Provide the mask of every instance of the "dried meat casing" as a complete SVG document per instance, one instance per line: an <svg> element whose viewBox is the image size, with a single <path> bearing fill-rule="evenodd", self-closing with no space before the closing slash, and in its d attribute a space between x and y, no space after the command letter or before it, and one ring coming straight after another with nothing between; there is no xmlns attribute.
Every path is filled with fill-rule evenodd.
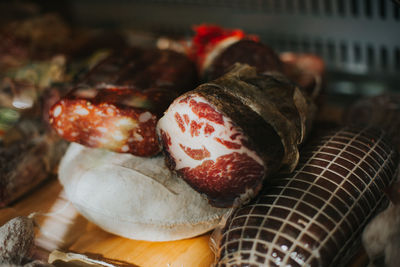
<svg viewBox="0 0 400 267"><path fill-rule="evenodd" d="M205 194L213 205L226 207L231 206L236 202L243 202L254 196L260 190L263 179L280 168L292 171L298 162L298 147L303 141L309 129L315 109L312 103L292 84L280 76L257 74L256 69L247 65L236 64L233 70L219 79L202 85L176 99L168 109L158 123L158 132L167 157L169 167L174 170L196 190Z"/></svg>
<svg viewBox="0 0 400 267"><path fill-rule="evenodd" d="M337 266L344 263L351 252L352 245L356 244L363 228L379 206L386 199L383 190L393 182L399 155L386 140L382 131L370 129L358 130L354 128L344 128L338 131L320 137L304 149L298 168L291 174L271 179L254 202L238 209L229 217L217 240L219 247L217 248L218 266L247 266L251 265L286 266Z"/></svg>

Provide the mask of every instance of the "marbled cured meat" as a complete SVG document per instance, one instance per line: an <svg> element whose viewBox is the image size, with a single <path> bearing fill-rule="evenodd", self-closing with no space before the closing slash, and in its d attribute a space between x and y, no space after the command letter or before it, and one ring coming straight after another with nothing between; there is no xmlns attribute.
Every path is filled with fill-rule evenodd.
<svg viewBox="0 0 400 267"><path fill-rule="evenodd" d="M158 123L158 133L166 155L169 167L174 170L190 184L195 190L205 194L213 205L225 207L248 200L260 190L263 179L280 168L289 170L293 170L298 160L298 146L303 140L310 126L314 110L313 104L303 95L301 91L281 76L261 75L256 72L255 68L245 65L237 64L233 70L221 78L209 83L204 84L192 91L186 93L175 100L168 109Z"/></svg>
<svg viewBox="0 0 400 267"><path fill-rule="evenodd" d="M357 245L363 228L378 208L386 199L384 189L392 183L398 162L398 153L385 138L383 131L372 129L343 128L343 129L326 134L316 139L302 150L302 156L298 166L292 174L280 175L268 180L261 193L253 202L238 209L228 218L225 225L216 236L218 266L343 266L351 251L352 246Z"/></svg>
<svg viewBox="0 0 400 267"><path fill-rule="evenodd" d="M157 154L160 150L155 129L157 121L168 106L179 94L194 87L196 80L196 71L194 65L183 55L172 51L148 50L137 48L120 52L120 54L108 57L91 70L74 89L54 105L50 110L50 123L60 136L69 141L78 143L91 147L104 148L114 151L134 154L140 156L151 156Z"/></svg>

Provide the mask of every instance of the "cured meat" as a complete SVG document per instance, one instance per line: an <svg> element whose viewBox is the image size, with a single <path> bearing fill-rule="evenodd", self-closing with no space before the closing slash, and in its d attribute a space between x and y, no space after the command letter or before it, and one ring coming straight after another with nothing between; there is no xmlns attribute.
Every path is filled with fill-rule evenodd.
<svg viewBox="0 0 400 267"><path fill-rule="evenodd" d="M194 65L185 55L169 50L145 49L135 48L121 51L106 58L95 67L84 77L80 83L92 86L96 86L102 83L106 84L131 87L138 90L144 90L158 88L169 89L171 93L180 94L193 88L197 81L197 72Z"/></svg>
<svg viewBox="0 0 400 267"><path fill-rule="evenodd" d="M362 238L363 246L369 257L370 261L385 262L385 266L399 266L399 254L400 250L399 246L400 242L400 184L397 177L397 181L390 187L386 191L391 202L387 209L378 214L367 226L364 230ZM363 98L352 104L344 114L343 119L346 124L380 127L385 130L398 150L400 150L400 138L398 133L400 128L400 95L392 93Z"/></svg>
<svg viewBox="0 0 400 267"><path fill-rule="evenodd" d="M400 183L398 181L392 185L387 192L391 202L388 207L369 222L365 228L362 235L362 244L371 262L384 262L386 267L395 267L400 265L398 254L400 250L399 243L400 245L400 207L399 203L400 197Z"/></svg>
<svg viewBox="0 0 400 267"><path fill-rule="evenodd" d="M257 71L261 73L278 72L282 73L306 91L309 95L314 96L318 95L322 85L325 66L323 60L318 56L311 54L298 54L289 52L283 53L278 56L268 45L261 42L257 36L249 35L238 29L226 29L212 25L201 25L195 28L196 33L192 40L192 44L189 50L189 55L197 64L203 79L209 81L217 78L223 75L229 71L235 63L247 64L257 68Z"/></svg>
<svg viewBox="0 0 400 267"><path fill-rule="evenodd" d="M283 71L286 75L298 85L303 88L307 91L309 95L313 95L318 94L322 86L324 77L325 67L324 61L316 55L304 53L297 54L295 53L288 52L280 54L280 59L284 64Z"/></svg>
<svg viewBox="0 0 400 267"><path fill-rule="evenodd" d="M196 190L206 195L212 205L224 207L231 206L236 202L246 201L253 196L260 190L263 179L280 168L292 171L298 162L298 146L303 140L310 127L314 111L314 105L305 97L299 89L280 76L263 75L257 74L256 69L247 65L237 64L232 71L219 79L202 85L192 91L186 93L175 100L168 109L158 123L158 133L166 155L169 167L174 170Z"/></svg>
<svg viewBox="0 0 400 267"><path fill-rule="evenodd" d="M179 93L193 88L196 78L195 66L183 55L171 51L149 50L143 50L138 48L120 52L121 54L108 57L91 70L78 86L50 108L50 123L60 136L69 141L79 143L91 147L104 148L114 151L134 154L140 156L151 156L157 154L160 150L155 129L157 121L168 106Z"/></svg>
<svg viewBox="0 0 400 267"><path fill-rule="evenodd" d="M283 72L283 65L278 55L269 47L263 43L245 39L236 42L225 49L217 56L215 58L205 71L205 76L207 80L211 80L221 76L230 70L235 63L247 64L251 66L256 67L258 72Z"/></svg>
<svg viewBox="0 0 400 267"><path fill-rule="evenodd" d="M4 143L0 145L0 208L5 206L11 203L38 185L53 174L55 174L55 170L61 157L64 153L66 149L66 142L54 134L51 134L45 131L45 124L37 121L29 120L21 120L18 124L8 131Z"/></svg>
<svg viewBox="0 0 400 267"><path fill-rule="evenodd" d="M164 108L166 108L165 103L171 102L174 95L167 91L157 90L140 91L128 88L124 88L107 87L105 88L79 88L71 92L65 97L56 103L50 110L50 123L60 136L71 142L76 142L91 147L104 148L118 152L130 153L135 155L144 156L154 155L160 151L155 130L157 118Z"/></svg>
<svg viewBox="0 0 400 267"><path fill-rule="evenodd" d="M387 202L383 190L393 182L398 162L398 153L385 138L383 131L371 129L344 128L319 137L302 150L302 156L298 166L292 174L276 176L268 180L261 193L253 202L238 209L228 218L225 225L216 236L218 266L343 266L352 252L352 246L359 246L360 236L363 228L381 204Z"/></svg>
<svg viewBox="0 0 400 267"><path fill-rule="evenodd" d="M192 46L189 52L192 58L197 64L200 72L205 80L212 80L217 78L228 72L236 62L256 67L259 72L275 71L282 72L282 64L277 54L270 48L266 45L259 42L258 37L246 34L242 31L237 29L226 29L213 25L200 25L194 29L197 34L193 37Z"/></svg>
<svg viewBox="0 0 400 267"><path fill-rule="evenodd" d="M345 124L360 126L370 126L379 127L385 130L392 141L400 151L400 137L399 133L400 125L400 94L384 94L375 96L363 98L357 101L346 110L343 114L343 120Z"/></svg>

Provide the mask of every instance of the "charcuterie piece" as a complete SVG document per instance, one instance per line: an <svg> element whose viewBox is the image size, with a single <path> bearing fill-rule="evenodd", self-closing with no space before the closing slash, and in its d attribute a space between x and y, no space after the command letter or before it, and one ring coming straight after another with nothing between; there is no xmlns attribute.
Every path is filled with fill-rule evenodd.
<svg viewBox="0 0 400 267"><path fill-rule="evenodd" d="M66 150L66 142L60 138L55 134L51 134L46 131L46 125L38 120L22 119L7 132L3 141L5 142L0 145L0 208L4 207L13 202L51 176L51 174L55 174L58 162Z"/></svg>
<svg viewBox="0 0 400 267"><path fill-rule="evenodd" d="M157 118L168 103L172 101L175 94L169 92L164 90L154 90L140 91L129 88L108 87L104 88L78 88L56 103L50 110L50 123L60 136L71 142L76 142L91 147L104 148L118 152L130 153L135 155L144 156L154 155L160 151L155 130Z"/></svg>
<svg viewBox="0 0 400 267"><path fill-rule="evenodd" d="M194 65L183 55L172 51L146 50L136 48L120 52L118 56L114 55L107 58L101 62L89 72L79 85L54 105L50 110L50 123L60 136L69 141L78 143L91 147L104 148L114 151L134 154L140 156L152 156L161 151L158 143L155 128L158 119L177 95L194 87L196 80L196 71Z"/></svg>
<svg viewBox="0 0 400 267"><path fill-rule="evenodd" d="M145 49L135 47L112 54L94 67L79 83L92 86L96 86L100 84L106 84L131 87L140 90L144 90L152 88L161 88L168 89L173 93L182 93L193 88L197 81L197 72L193 63L183 54L169 50Z"/></svg>
<svg viewBox="0 0 400 267"><path fill-rule="evenodd" d="M256 67L258 72L282 72L283 65L278 56L270 47L260 42L256 36L246 34L242 31L238 29L226 29L213 25L201 25L195 28L196 34L193 38L192 45L190 52L191 56L197 64L200 72L205 80L212 80L217 78L228 72L235 63L247 64L251 66Z"/></svg>
<svg viewBox="0 0 400 267"><path fill-rule="evenodd" d="M350 106L343 114L343 120L345 124L349 125L377 127L384 129L393 142L400 151L400 137L399 133L400 125L400 95L392 93L392 94L387 93L370 97L365 97L360 99Z"/></svg>
<svg viewBox="0 0 400 267"><path fill-rule="evenodd" d="M258 72L282 72L283 65L278 56L270 47L260 42L245 39L236 42L228 47L215 58L205 71L205 74L208 80L217 78L228 72L235 63L247 64L251 66L256 67Z"/></svg>
<svg viewBox="0 0 400 267"><path fill-rule="evenodd" d="M285 53L280 54L280 59L284 64L283 71L287 77L294 81L298 85L308 92L309 95L314 95L319 93L324 82L325 65L323 60L318 56L314 54L300 53L285 52Z"/></svg>
<svg viewBox="0 0 400 267"><path fill-rule="evenodd" d="M175 100L168 109L158 123L158 133L168 160L169 167L174 170L196 190L205 194L213 205L222 207L231 206L236 202L245 202L260 190L263 179L279 169L293 170L298 160L298 145L301 144L309 130L315 109L313 103L306 98L301 91L282 76L276 75L262 75L257 73L255 68L245 65L237 64L231 72L212 82L203 84L194 90L186 93Z"/></svg>
<svg viewBox="0 0 400 267"><path fill-rule="evenodd" d="M292 174L280 175L268 180L261 193L253 202L238 209L228 218L224 227L215 236L218 262L217 266L344 266L355 246L360 246L360 236L364 226L386 199L383 190L393 182L398 160L398 153L385 138L383 131L372 129L345 128L319 137L302 150L302 156L298 166Z"/></svg>

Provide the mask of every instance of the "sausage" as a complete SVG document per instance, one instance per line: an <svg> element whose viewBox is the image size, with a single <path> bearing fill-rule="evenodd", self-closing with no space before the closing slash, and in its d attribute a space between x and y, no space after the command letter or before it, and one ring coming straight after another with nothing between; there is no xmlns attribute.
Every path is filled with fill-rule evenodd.
<svg viewBox="0 0 400 267"><path fill-rule="evenodd" d="M233 44L232 44L220 53L210 64L205 71L206 80L212 80L217 78L228 72L235 63L247 64L251 66L256 67L258 72L283 72L283 65L278 55L267 45L253 40L241 40Z"/></svg>
<svg viewBox="0 0 400 267"><path fill-rule="evenodd" d="M107 58L94 67L71 92L54 104L50 110L50 123L59 135L68 141L75 142L91 147L103 148L122 153L129 153L139 156L152 156L160 152L161 148L158 143L155 129L158 119L177 95L194 87L197 78L194 64L183 55L172 51L148 50L136 48L122 51Z"/></svg>
<svg viewBox="0 0 400 267"><path fill-rule="evenodd" d="M222 207L232 206L236 203L248 201L260 190L263 179L280 168L291 170L296 166L298 159L298 146L305 138L310 126L314 112L313 103L306 98L300 90L281 76L263 75L257 73L255 68L247 65L237 64L231 72L212 82L201 85L194 90L182 95L173 102L158 123L157 130L166 155L168 166L193 187L197 191L206 195L212 205Z"/></svg>
<svg viewBox="0 0 400 267"><path fill-rule="evenodd" d="M370 128L359 129L348 127L323 135L309 143L302 151L302 155L298 166L292 174L276 176L268 180L261 193L253 202L238 209L228 218L225 225L216 236L218 266L342 266L348 260L354 246L358 246L363 228L381 204L387 202L383 190L393 182L398 162L398 154L385 137L383 131Z"/></svg>
<svg viewBox="0 0 400 267"><path fill-rule="evenodd" d="M50 112L50 123L60 136L71 142L76 142L89 147L103 148L123 153L129 153L140 156L149 156L157 154L160 150L155 129L158 117L169 101L172 101L175 95L166 90L152 90L140 91L124 87L102 87L96 88L78 87L51 107Z"/></svg>
<svg viewBox="0 0 400 267"><path fill-rule="evenodd" d="M88 73L82 79L79 83L91 86L96 86L103 83L119 86L131 87L140 90L145 90L151 88L161 88L168 89L179 94L194 88L197 81L197 72L194 64L187 57L180 53L170 50L144 49L135 47L127 50L123 50L117 53L112 54L97 65Z"/></svg>

